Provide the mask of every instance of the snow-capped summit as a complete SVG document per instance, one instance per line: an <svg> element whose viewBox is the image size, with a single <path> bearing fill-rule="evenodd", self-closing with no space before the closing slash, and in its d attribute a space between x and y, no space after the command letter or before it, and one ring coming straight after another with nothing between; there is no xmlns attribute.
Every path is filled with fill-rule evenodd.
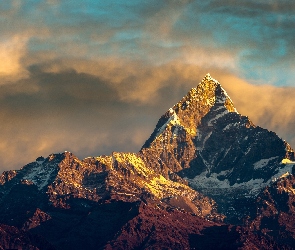
<svg viewBox="0 0 295 250"><path fill-rule="evenodd" d="M168 128L171 120L173 120L172 116L178 116L178 125L182 127L185 131L193 136L197 135L196 134L196 129L202 118L213 108L215 108L215 112L219 111L219 116L226 113L233 112L237 113L237 111L233 104L232 100L230 98L219 82L211 77L209 72L196 87L191 89L182 99L165 113L160 119L151 137L147 140L143 147L144 148L148 146L160 133L159 132L163 133L166 127Z"/></svg>

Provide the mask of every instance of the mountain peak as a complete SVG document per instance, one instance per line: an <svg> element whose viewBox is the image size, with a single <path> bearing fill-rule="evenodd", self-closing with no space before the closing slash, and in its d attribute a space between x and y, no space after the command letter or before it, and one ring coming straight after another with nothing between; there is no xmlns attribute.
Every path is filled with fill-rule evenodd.
<svg viewBox="0 0 295 250"><path fill-rule="evenodd" d="M176 104L161 117L153 133L143 146L140 154L149 159L147 163L150 167L160 169L166 166L173 172L187 181L190 186L214 199L221 204L222 212L231 220L238 220L235 209L241 210L236 199L244 202L248 199L254 199L257 194L274 179L278 178L287 172L291 173L294 159L294 151L274 133L260 127L256 127L249 118L238 113L225 89L210 74L206 74L199 84L193 88ZM224 197L225 190L231 190L235 195L234 199ZM285 158L290 160L291 164L281 163ZM230 206L234 208L233 211L225 209ZM251 214L254 210L244 211Z"/></svg>
<svg viewBox="0 0 295 250"><path fill-rule="evenodd" d="M207 73L200 83L198 84L197 88L201 89L203 94L204 94L205 91L209 91L213 92L214 90L214 94L212 97L212 103L213 105L217 103L225 105L223 106L230 112L237 112L236 108L235 108L231 99L225 90L217 80L211 77L210 73Z"/></svg>
<svg viewBox="0 0 295 250"><path fill-rule="evenodd" d="M185 115L190 117L195 114L199 112L202 117L208 113L210 109L214 106L218 106L219 110L223 105L227 110L229 112L234 112L238 113L231 99L225 90L218 81L211 77L211 76L208 72L201 81L196 87L191 89L177 104L173 106L173 110L175 111L177 115L181 117L181 113L185 113Z"/></svg>
<svg viewBox="0 0 295 250"><path fill-rule="evenodd" d="M143 147L147 147L150 143L160 135L167 129L176 125L184 130L194 138L197 134L197 128L200 123L202 118L211 110L215 110L223 113L233 112L238 113L231 99L218 81L211 77L209 73L205 75L205 76L197 86L193 88L177 103L164 114L160 119L157 125L155 130L151 136L147 141Z"/></svg>
<svg viewBox="0 0 295 250"><path fill-rule="evenodd" d="M202 82L206 80L208 81L212 80L218 82L216 80L211 77L210 73L207 73L203 79L202 78Z"/></svg>

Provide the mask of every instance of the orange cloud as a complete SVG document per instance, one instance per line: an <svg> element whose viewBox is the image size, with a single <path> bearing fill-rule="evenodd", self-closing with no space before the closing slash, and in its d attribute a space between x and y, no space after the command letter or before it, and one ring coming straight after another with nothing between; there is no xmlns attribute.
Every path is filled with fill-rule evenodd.
<svg viewBox="0 0 295 250"><path fill-rule="evenodd" d="M14 35L14 36L6 38L0 40L0 62L1 60L0 69L0 75L2 79L5 78L17 80L27 75L27 71L26 70L23 66L21 61L22 57L26 54L28 37L26 36L18 35Z"/></svg>

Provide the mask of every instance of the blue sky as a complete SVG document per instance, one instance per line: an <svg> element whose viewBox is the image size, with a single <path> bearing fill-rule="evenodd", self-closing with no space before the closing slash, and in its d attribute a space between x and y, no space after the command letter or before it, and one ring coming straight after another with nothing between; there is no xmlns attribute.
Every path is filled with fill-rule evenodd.
<svg viewBox="0 0 295 250"><path fill-rule="evenodd" d="M81 157L92 155L108 154L112 151L138 151L153 129L160 115L176 102L208 72L226 88L240 113L247 115L257 124L276 132L295 147L295 139L293 111L295 107L295 59L295 3L291 1L233 1L229 0L209 1L176 0L154 1L64 1L60 0L28 1L11 0L0 2L0 92L1 118L3 122L0 126L0 169L17 168L41 155L67 150L72 151Z"/></svg>

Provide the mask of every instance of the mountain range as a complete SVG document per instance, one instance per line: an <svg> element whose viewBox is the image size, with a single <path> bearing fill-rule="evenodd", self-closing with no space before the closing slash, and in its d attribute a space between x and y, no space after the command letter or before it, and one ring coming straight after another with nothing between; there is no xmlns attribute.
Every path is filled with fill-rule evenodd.
<svg viewBox="0 0 295 250"><path fill-rule="evenodd" d="M52 154L47 157L40 157L18 170L4 171L0 177L0 249L175 249L295 249L295 155L292 147L273 132L254 125L249 118L238 113L231 99L218 81L207 74L202 81L161 117L151 135L137 153L114 152L107 156L90 157L80 160L74 154L67 152Z"/></svg>

